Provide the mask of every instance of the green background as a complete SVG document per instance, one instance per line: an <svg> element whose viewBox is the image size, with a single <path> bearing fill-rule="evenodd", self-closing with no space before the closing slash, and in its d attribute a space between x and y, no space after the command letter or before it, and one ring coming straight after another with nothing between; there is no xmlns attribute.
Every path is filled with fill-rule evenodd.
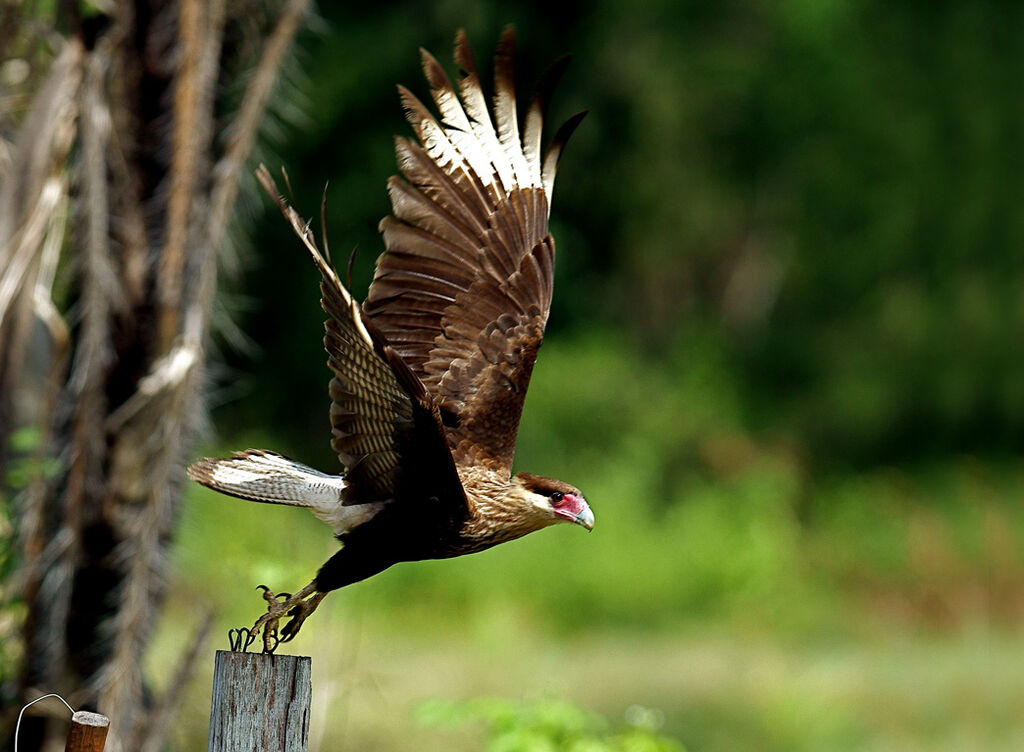
<svg viewBox="0 0 1024 752"><path fill-rule="evenodd" d="M336 258L358 246L352 288L361 299L382 245L375 225L389 211L384 180L395 172L392 135L409 135L393 85L401 82L429 101L416 50L422 44L449 67L453 32L466 27L483 72L504 23L518 27L520 104L545 67L567 51L574 59L552 103L549 126L589 108L560 165L551 223L558 251L554 308L523 416L516 468L565 479L583 489L598 518L594 533L560 527L464 560L407 564L330 597L293 646L314 656L314 743L364 749L480 748L479 731L422 727L413 711L425 698L559 698L591 708L620 726L643 705L654 725L692 750L1017 749L1024 745L1024 578L1021 444L1024 439L1024 148L1024 6L1006 3L788 2L394 3L353 11L329 6L301 40L265 135L263 160L288 167L298 209L313 218L327 181L327 224ZM238 328L221 324L212 390L215 430L204 452L270 447L327 471L338 467L329 447L327 380L315 271L280 216L251 189L239 225L244 250L217 304ZM150 661L159 674L174 661L176 639L206 603L220 607L218 630L254 619L261 607L256 582L287 591L305 583L335 546L319 523L296 510L254 506L191 488L179 545L172 601ZM182 749L202 744L207 682L189 696L197 718L178 730Z"/></svg>

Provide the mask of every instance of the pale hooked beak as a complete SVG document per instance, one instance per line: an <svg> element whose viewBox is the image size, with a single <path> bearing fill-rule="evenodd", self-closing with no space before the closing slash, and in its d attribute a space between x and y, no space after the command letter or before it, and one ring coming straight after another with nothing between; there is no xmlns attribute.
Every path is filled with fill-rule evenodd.
<svg viewBox="0 0 1024 752"><path fill-rule="evenodd" d="M595 520L594 515L589 505L584 502L584 506L574 518L574 522L583 526L589 531L593 529Z"/></svg>

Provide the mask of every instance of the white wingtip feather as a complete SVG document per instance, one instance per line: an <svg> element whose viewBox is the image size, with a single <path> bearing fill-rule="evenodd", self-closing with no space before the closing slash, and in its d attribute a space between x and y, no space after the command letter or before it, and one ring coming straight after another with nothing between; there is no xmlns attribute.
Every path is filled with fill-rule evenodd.
<svg viewBox="0 0 1024 752"><path fill-rule="evenodd" d="M563 60L552 67L556 74L541 82L542 87L527 111L522 132L519 127L516 104L514 74L514 34L507 28L501 38L495 58L494 95L489 107L465 33L461 31L456 36L455 62L461 69L455 86L429 51L421 50L423 69L431 89L431 94L440 116L437 120L410 94L400 87L404 104L411 114L411 120L424 149L440 168L450 173L464 170L475 175L483 185L494 189L499 196L516 189L535 188L544 190L550 207L556 159L545 159L541 154L544 100L564 66Z"/></svg>

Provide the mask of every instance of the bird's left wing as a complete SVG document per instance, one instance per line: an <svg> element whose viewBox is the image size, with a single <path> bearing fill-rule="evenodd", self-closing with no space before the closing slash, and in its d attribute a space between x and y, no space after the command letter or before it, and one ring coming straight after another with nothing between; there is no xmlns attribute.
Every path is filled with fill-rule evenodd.
<svg viewBox="0 0 1024 752"><path fill-rule="evenodd" d="M565 65L557 63L544 78L529 109L520 137L513 77L514 36L510 28L503 33L495 60L493 121L465 35L459 31L454 57L460 68L459 94L435 59L423 51L424 70L440 115L440 122L407 90L400 88L403 105L421 144L398 138L396 147L403 178L393 177L388 185L394 213L380 223L387 249L381 256L363 309L435 398L453 455L459 464L483 465L507 473L511 468L520 413L551 305L555 245L548 231L548 216L555 171L562 146L583 115L574 117L559 130L546 153L540 153L544 102Z"/></svg>
<svg viewBox="0 0 1024 752"><path fill-rule="evenodd" d="M334 376L330 383L332 444L346 470L343 502L347 504L416 497L456 500L459 508L451 511L464 515L466 508L464 494L432 399L419 380L363 313L339 279L337 273L315 244L308 226L280 195L267 169L261 165L256 175L282 211L311 254L321 274L321 304L328 316L324 342Z"/></svg>

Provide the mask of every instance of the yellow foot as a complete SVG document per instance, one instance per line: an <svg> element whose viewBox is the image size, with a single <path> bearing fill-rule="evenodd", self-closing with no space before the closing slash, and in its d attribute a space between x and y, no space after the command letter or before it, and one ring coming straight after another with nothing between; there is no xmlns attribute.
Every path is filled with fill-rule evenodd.
<svg viewBox="0 0 1024 752"><path fill-rule="evenodd" d="M267 604L267 611L254 624L250 629L231 630L229 634L232 651L246 652L248 648L262 631L264 653L273 653L281 642L287 642L294 638L306 618L315 610L326 594L316 590L315 582L309 584L293 595L285 593L276 594L264 585L257 586L263 591L263 597ZM286 616L292 617L279 632L278 625L281 619Z"/></svg>

